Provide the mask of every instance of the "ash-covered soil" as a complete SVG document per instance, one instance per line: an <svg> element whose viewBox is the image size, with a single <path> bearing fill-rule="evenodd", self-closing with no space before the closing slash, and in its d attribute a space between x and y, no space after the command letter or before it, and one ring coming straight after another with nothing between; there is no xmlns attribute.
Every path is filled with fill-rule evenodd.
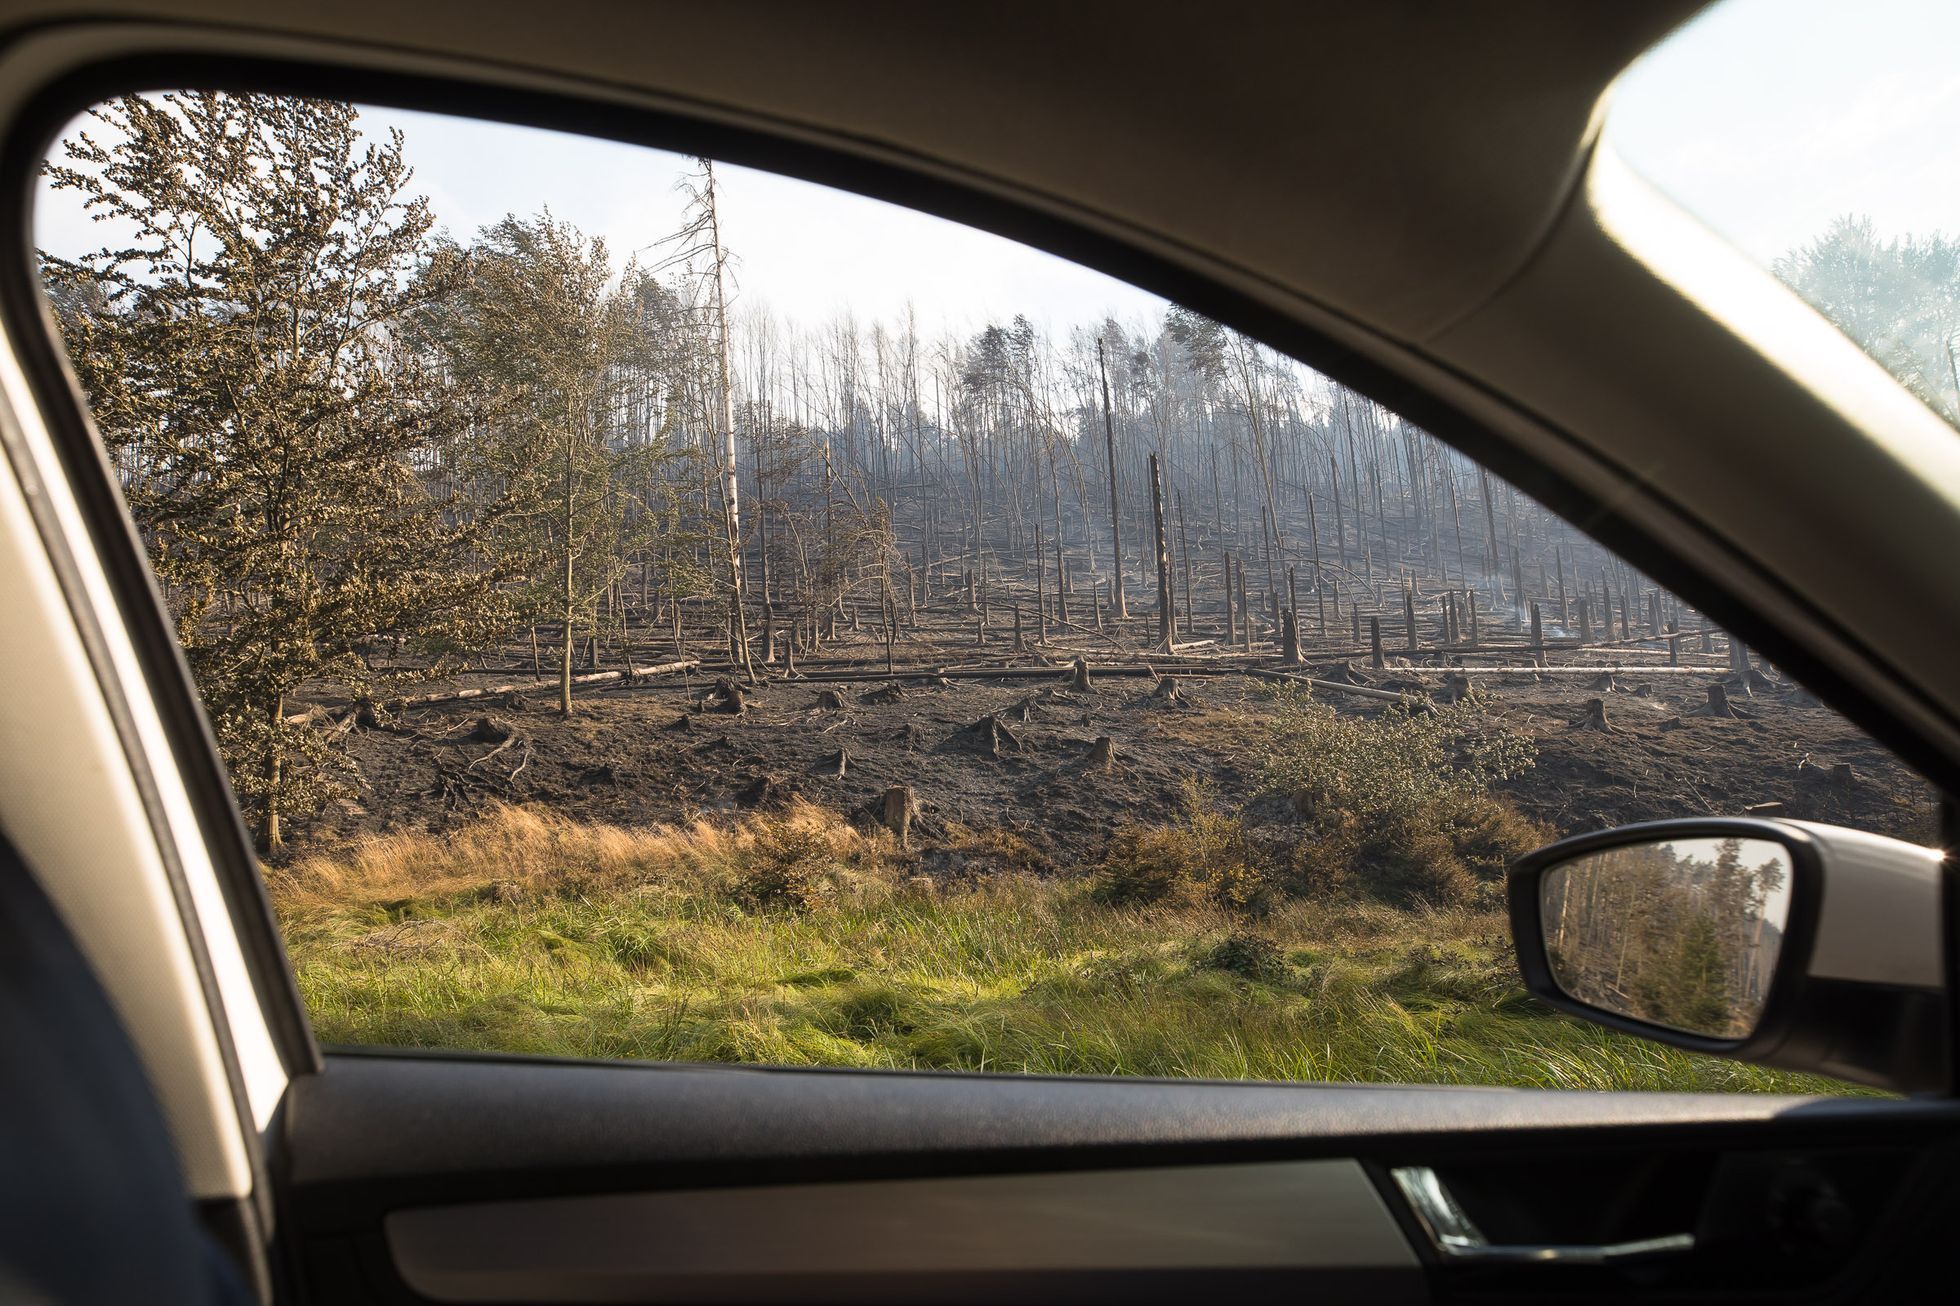
<svg viewBox="0 0 1960 1306"><path fill-rule="evenodd" d="M496 701L421 708L353 736L360 792L297 829L296 853L367 833L455 828L494 801L545 805L577 819L630 825L679 821L801 798L849 813L865 810L893 784L910 785L920 803L914 837L929 850L952 826L1016 832L1059 865L1096 860L1109 834L1125 822L1166 822L1179 811L1189 780L1211 781L1220 803L1247 804L1260 788L1256 748L1271 709L1271 684L1235 671L1177 673L1182 702L1165 702L1149 676L1098 675L1088 692L1070 690L1066 668L1022 680L771 681L753 689L740 715L718 710L708 677L583 692L570 719L557 715L554 691L542 688ZM1735 700L1737 718L1701 716L1711 675L1622 674L1606 689L1586 676L1476 676L1489 710L1538 741L1537 766L1504 788L1521 809L1567 833L1641 820L1700 815L1789 815L1928 840L1935 830L1932 792L1876 742L1797 688L1778 685ZM1440 698L1444 673L1388 670L1381 686ZM1321 696L1343 712L1379 713L1383 703L1329 691ZM1092 746L1103 735L1115 746L1114 769L1089 765ZM1250 813L1260 823L1288 821L1287 804L1268 800ZM1592 698L1604 702L1608 730L1581 726ZM1000 732L974 729L992 715Z"/></svg>

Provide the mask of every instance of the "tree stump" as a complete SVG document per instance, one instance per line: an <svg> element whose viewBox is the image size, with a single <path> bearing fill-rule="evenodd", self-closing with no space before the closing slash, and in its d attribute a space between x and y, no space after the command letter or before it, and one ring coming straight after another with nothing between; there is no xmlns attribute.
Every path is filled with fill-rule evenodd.
<svg viewBox="0 0 1960 1306"><path fill-rule="evenodd" d="M1364 674L1355 667L1352 662L1344 662L1320 677L1331 682L1363 687L1372 686L1375 682L1373 677Z"/></svg>
<svg viewBox="0 0 1960 1306"><path fill-rule="evenodd" d="M909 847L909 830L918 809L916 797L908 785L893 785L886 789L880 800L879 821L896 836L901 849Z"/></svg>
<svg viewBox="0 0 1960 1306"><path fill-rule="evenodd" d="M825 778L842 779L847 776L851 760L849 752L841 748L820 766L818 774Z"/></svg>
<svg viewBox="0 0 1960 1306"><path fill-rule="evenodd" d="M1592 690L1603 693L1615 692L1619 689L1613 672L1606 672L1595 678L1588 686Z"/></svg>
<svg viewBox="0 0 1960 1306"><path fill-rule="evenodd" d="M748 706L746 691L738 683L726 678L718 678L715 683L711 696L717 700L717 710L730 714L743 714Z"/></svg>
<svg viewBox="0 0 1960 1306"><path fill-rule="evenodd" d="M818 694L816 706L819 710L830 711L841 711L845 709L846 705L841 693L833 689L825 689Z"/></svg>
<svg viewBox="0 0 1960 1306"><path fill-rule="evenodd" d="M1110 736L1099 736L1092 744L1085 766L1089 769L1107 771L1115 769L1113 742Z"/></svg>
<svg viewBox="0 0 1960 1306"><path fill-rule="evenodd" d="M1608 719L1604 702L1602 698L1590 698L1585 704L1580 718L1574 725L1579 729L1608 733L1617 732L1617 727L1613 726Z"/></svg>
<svg viewBox="0 0 1960 1306"><path fill-rule="evenodd" d="M1717 681L1709 684L1706 688L1707 701L1697 714L1710 717L1734 719L1740 715L1731 702L1724 682Z"/></svg>
<svg viewBox="0 0 1960 1306"><path fill-rule="evenodd" d="M1159 676L1152 691L1152 698L1167 706L1179 705L1186 701L1177 678L1169 675Z"/></svg>
<svg viewBox="0 0 1960 1306"><path fill-rule="evenodd" d="M735 801L741 808L752 808L781 805L794 793L780 776L765 774L756 777L735 795Z"/></svg>
<svg viewBox="0 0 1960 1306"><path fill-rule="evenodd" d="M1444 701L1453 705L1467 703L1478 704L1483 701L1484 696L1467 675L1459 672L1451 672L1444 677L1442 687Z"/></svg>
<svg viewBox="0 0 1960 1306"><path fill-rule="evenodd" d="M1080 692L1087 692L1092 688L1089 667L1084 658L1078 656L1073 662L1071 682L1071 689Z"/></svg>
<svg viewBox="0 0 1960 1306"><path fill-rule="evenodd" d="M906 690L896 682L869 691L859 697L860 703L868 705L885 705L897 702L906 696Z"/></svg>
<svg viewBox="0 0 1960 1306"><path fill-rule="evenodd" d="M995 758L999 758L1006 752L1019 752L1024 748L1021 739L1005 726L997 714L990 714L979 719L960 732L970 737L972 741L982 746Z"/></svg>

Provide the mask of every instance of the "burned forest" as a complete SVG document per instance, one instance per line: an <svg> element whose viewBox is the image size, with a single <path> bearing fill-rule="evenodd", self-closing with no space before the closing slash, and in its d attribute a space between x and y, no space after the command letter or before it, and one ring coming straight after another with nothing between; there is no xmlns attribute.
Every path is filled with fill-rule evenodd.
<svg viewBox="0 0 1960 1306"><path fill-rule="evenodd" d="M1382 405L1222 324L1185 310L965 322L933 305L807 321L771 311L768 284L743 284L716 164L689 161L676 200L623 252L541 207L455 234L417 189L403 133L366 134L349 104L189 92L105 104L48 164L50 191L127 227L126 243L41 259L50 305L133 514L250 826L314 1016L333 1039L611 1055L1140 1073L1788 1087L1787 1078L1673 1056L1635 1065L1613 1043L1522 1008L1497 915L1506 861L1562 833L1664 816L1789 814L1925 838L1932 794L1885 750L1684 601L1488 470ZM1415 1046L1368 1030L1415 1009L1463 1017L1460 1063L1395 1063ZM1251 984L1287 995L1239 1063L1211 1025ZM1484 1052L1505 1039L1541 1040L1536 1070ZM1053 1023L1092 1008L1110 1024L1094 1038Z"/></svg>
<svg viewBox="0 0 1960 1306"><path fill-rule="evenodd" d="M662 396L638 389L605 428L660 429L681 453L665 493L679 528L611 561L611 578L570 621L535 621L445 669L439 686L358 704L322 685L287 719L296 728L355 731L353 751L374 789L325 817L342 835L407 823L443 828L488 802L542 801L613 821L669 820L804 797L851 811L879 809L896 785L918 831L1000 824L1091 862L1116 824L1177 805L1187 780L1213 781L1230 802L1253 803L1262 786L1252 738L1275 692L1298 691L1358 718L1469 707L1534 737L1539 766L1511 783L1523 808L1565 830L1679 810L1858 811L1902 831L1926 813L1889 802L1899 772L1881 751L1695 611L1513 488L1384 408L1209 322L1173 310L1166 321L1129 330L1108 321L1053 339L1020 322L935 344L881 328L793 334L757 320L737 331L734 475L719 423L652 407ZM734 521L733 581L717 574L724 521ZM455 750L456 730L490 740L495 757Z"/></svg>

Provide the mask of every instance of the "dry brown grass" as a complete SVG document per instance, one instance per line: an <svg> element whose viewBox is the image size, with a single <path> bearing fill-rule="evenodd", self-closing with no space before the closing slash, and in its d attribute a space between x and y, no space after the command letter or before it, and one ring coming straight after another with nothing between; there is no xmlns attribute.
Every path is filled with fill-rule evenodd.
<svg viewBox="0 0 1960 1306"><path fill-rule="evenodd" d="M1156 736L1216 754L1237 756L1253 753L1265 739L1266 729L1261 715L1248 709L1241 695L1219 703L1203 702L1197 710L1167 711L1152 722L1151 729Z"/></svg>
<svg viewBox="0 0 1960 1306"><path fill-rule="evenodd" d="M498 805L459 830L440 834L402 833L374 837L328 855L311 857L266 872L269 892L280 910L341 909L352 903L373 904L482 895L511 898L593 891L614 892L640 884L663 882L703 890L725 889L760 852L792 846L864 875L882 873L895 849L887 835L862 833L830 812L799 802L773 814L747 816L726 824L709 821L633 828L581 823L539 808Z"/></svg>

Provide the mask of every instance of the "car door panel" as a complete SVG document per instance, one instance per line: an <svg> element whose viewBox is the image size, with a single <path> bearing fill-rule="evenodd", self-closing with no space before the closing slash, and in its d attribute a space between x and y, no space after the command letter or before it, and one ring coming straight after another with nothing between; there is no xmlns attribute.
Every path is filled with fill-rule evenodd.
<svg viewBox="0 0 1960 1306"><path fill-rule="evenodd" d="M1857 1293L1875 1271L1911 1263L1930 1248L1897 1213L1915 1179L1935 1187L1914 1209L1935 1213L1950 1196L1938 1154L1960 1135L1960 1110L1941 1101L1188 1082L556 1062L357 1053L328 1055L323 1073L296 1082L282 1125L286 1227L302 1277L324 1300L476 1301L1033 1299L1159 1299L1224 1290L1253 1301L1312 1292L1329 1299L1529 1293L1548 1287L1599 1300L1647 1280L1686 1294L1727 1291L1768 1242L1801 1235L1809 1201L1842 1204L1841 1232L1822 1260L1788 1262L1789 1274ZM1693 1229L1706 1244L1678 1262L1623 1266L1459 1265L1438 1254L1387 1175L1403 1165L1435 1166L1496 1242L1606 1243Z"/></svg>

